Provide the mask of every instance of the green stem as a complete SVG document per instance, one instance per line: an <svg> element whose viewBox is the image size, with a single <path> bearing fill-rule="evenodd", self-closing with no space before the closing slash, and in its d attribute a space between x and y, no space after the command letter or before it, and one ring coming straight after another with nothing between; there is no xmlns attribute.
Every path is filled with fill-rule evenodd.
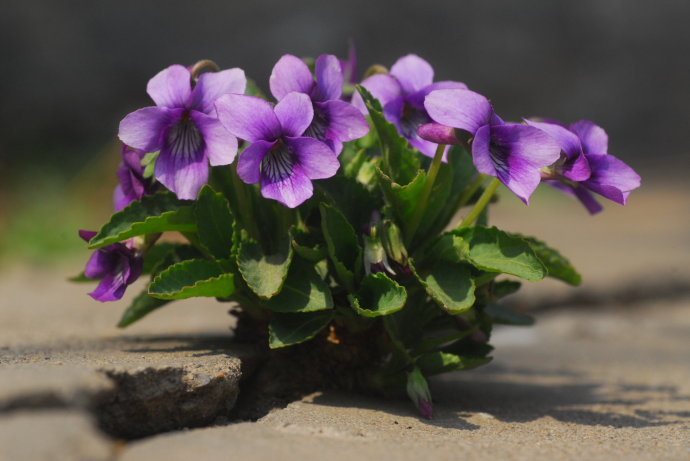
<svg viewBox="0 0 690 461"><path fill-rule="evenodd" d="M454 213L461 208L466 205L469 200L473 197L484 181L486 177L485 175L479 174L475 180L460 194L454 208Z"/></svg>
<svg viewBox="0 0 690 461"><path fill-rule="evenodd" d="M498 178L494 178L489 184L472 209L471 209L469 214L465 217L457 227L458 229L464 227L471 226L480 214L488 204L497 188L500 184L500 180Z"/></svg>
<svg viewBox="0 0 690 461"><path fill-rule="evenodd" d="M426 180L418 204L407 228L406 245L411 243L416 232L427 209L429 198L439 170L442 162L442 158L446 147L444 144L439 144L436 150L434 157L427 173Z"/></svg>

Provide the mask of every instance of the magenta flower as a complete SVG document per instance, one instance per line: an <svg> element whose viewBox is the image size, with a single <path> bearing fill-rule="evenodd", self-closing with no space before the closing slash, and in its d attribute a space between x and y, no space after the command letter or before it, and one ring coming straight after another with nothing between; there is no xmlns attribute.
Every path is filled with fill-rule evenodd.
<svg viewBox="0 0 690 461"><path fill-rule="evenodd" d="M102 302L119 300L123 296L128 285L136 281L141 274L143 266L143 257L137 254L131 240L120 243L116 243L99 249L94 252L85 267L84 274L87 278L102 280L95 290L88 294L94 299ZM82 239L88 242L97 234L92 231L80 230L79 234Z"/></svg>
<svg viewBox="0 0 690 461"><path fill-rule="evenodd" d="M420 138L417 132L419 127L432 121L424 105L425 97L434 90L443 89L467 89L466 84L459 82L449 81L433 82L434 74L433 69L428 62L418 56L412 54L399 58L391 68L390 74L376 74L365 79L361 84L381 103L384 115L388 121L396 125L399 133L408 140L411 145L425 155L433 157L438 144ZM353 99L353 104L366 114L366 108L361 97L357 93Z"/></svg>
<svg viewBox="0 0 690 461"><path fill-rule="evenodd" d="M231 164L237 152L237 139L225 130L217 119L213 103L220 95L231 93L244 93L246 82L243 70L237 68L200 75L193 88L190 70L180 65L173 65L160 72L149 81L146 91L157 105L138 110L126 116L120 123L119 138L126 144L145 153L160 151L154 170L154 177L181 199L195 199L200 188L207 182L209 171L208 162L213 166Z"/></svg>
<svg viewBox="0 0 690 461"><path fill-rule="evenodd" d="M325 142L337 155L342 151L343 143L365 136L369 130L369 126L365 118L357 109L347 102L340 100L344 78L340 62L334 55L320 55L315 64L316 81L306 64L300 59L292 55L283 55L273 68L269 83L272 94L279 101L291 92L295 92L307 94L311 100L313 112L313 118L303 135Z"/></svg>
<svg viewBox="0 0 690 461"><path fill-rule="evenodd" d="M567 127L555 121L538 122L526 120L528 124L545 132L557 142L564 154L564 158L551 167L551 171L545 174L547 183L577 197L592 215L600 211L602 207L590 193L594 192L624 206L630 193L640 186L640 176L629 166L617 158L608 154L608 136L602 128L587 120L578 121Z"/></svg>
<svg viewBox="0 0 690 461"><path fill-rule="evenodd" d="M113 199L115 211L120 211L135 200L139 200L144 196L154 192L157 186L152 178L144 178L144 169L141 163L144 152L132 148L126 145L122 145L122 159L117 172L119 183L114 190Z"/></svg>
<svg viewBox="0 0 690 461"><path fill-rule="evenodd" d="M527 204L532 193L541 182L540 168L551 165L559 159L560 148L547 134L540 130L530 126L505 122L495 114L491 105L485 97L469 90L457 89L442 89L431 92L426 98L425 106L431 118L437 123L450 127L466 131L473 136L472 145L473 163L479 172L496 177L508 188Z"/></svg>
<svg viewBox="0 0 690 461"><path fill-rule="evenodd" d="M311 180L328 178L334 176L340 166L337 156L327 144L311 137L307 137L305 132L312 123L314 115L312 103L309 96L303 93L293 92L283 96L274 108L265 100L250 96L231 94L220 97L216 103L219 120L232 134L251 143L240 155L237 166L237 173L244 182L249 184L260 183L262 194L265 198L275 199L292 209L312 196L313 190Z"/></svg>

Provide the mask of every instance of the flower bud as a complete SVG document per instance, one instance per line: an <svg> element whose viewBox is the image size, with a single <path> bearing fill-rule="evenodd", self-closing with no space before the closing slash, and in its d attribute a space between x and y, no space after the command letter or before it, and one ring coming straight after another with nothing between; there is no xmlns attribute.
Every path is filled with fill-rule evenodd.
<svg viewBox="0 0 690 461"><path fill-rule="evenodd" d="M422 417L426 419L432 419L433 407L430 393L427 382L419 368L415 366L413 370L407 374L407 391L408 395L418 409Z"/></svg>
<svg viewBox="0 0 690 461"><path fill-rule="evenodd" d="M436 123L429 123L420 126L417 130L419 137L423 139L437 144L452 145L458 145L462 144L461 140L457 137L455 128L450 127Z"/></svg>
<svg viewBox="0 0 690 461"><path fill-rule="evenodd" d="M383 223L383 228L381 234L382 242L388 256L397 263L403 266L407 265L408 254L403 242L402 234L399 227L390 220L385 220Z"/></svg>
<svg viewBox="0 0 690 461"><path fill-rule="evenodd" d="M364 235L364 267L366 275L373 273L387 272L391 275L395 275L395 273L388 263L388 259L385 251L380 239L376 236L368 236Z"/></svg>

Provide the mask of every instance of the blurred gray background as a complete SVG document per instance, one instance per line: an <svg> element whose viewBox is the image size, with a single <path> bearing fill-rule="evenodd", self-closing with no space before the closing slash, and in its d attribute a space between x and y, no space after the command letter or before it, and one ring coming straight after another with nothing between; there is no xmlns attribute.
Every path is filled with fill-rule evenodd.
<svg viewBox="0 0 690 461"><path fill-rule="evenodd" d="M144 89L148 78L171 63L189 64L201 58L212 58L224 67L241 67L265 89L271 67L283 52L312 57L325 52L345 56L349 39L355 40L361 72L373 62L389 66L400 56L413 51L432 63L439 79L458 79L491 98L501 116L513 119L538 115L570 121L586 118L605 126L611 137L611 151L638 168L653 168L659 160L682 159L687 170L690 146L688 106L690 102L690 2L681 0L608 0L536 1L429 0L422 2L352 0L348 2L255 0L251 1L157 1L29 0L4 2L0 22L2 69L0 76L1 169L6 174L25 164L43 163L70 170L94 154L116 135L119 119L135 108L150 104Z"/></svg>

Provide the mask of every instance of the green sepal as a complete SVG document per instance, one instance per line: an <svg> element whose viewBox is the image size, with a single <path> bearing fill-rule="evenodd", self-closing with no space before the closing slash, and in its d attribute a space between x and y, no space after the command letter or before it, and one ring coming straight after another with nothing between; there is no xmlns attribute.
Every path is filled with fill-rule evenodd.
<svg viewBox="0 0 690 461"><path fill-rule="evenodd" d="M274 349L285 347L304 342L311 339L330 323L333 317L333 310L322 311L303 313L274 313L268 326L269 336L269 348Z"/></svg>
<svg viewBox="0 0 690 461"><path fill-rule="evenodd" d="M535 323L535 319L528 315L517 312L502 305L495 303L491 303L485 307L484 311L491 319L493 323L518 326L530 326Z"/></svg>
<svg viewBox="0 0 690 461"><path fill-rule="evenodd" d="M475 302L475 284L471 275L471 268L468 264L456 262L437 261L428 272L423 275L418 274L414 267L414 262L410 261L410 267L419 281L424 287L427 293L444 309L452 314L457 314L465 311L471 308Z"/></svg>
<svg viewBox="0 0 690 461"><path fill-rule="evenodd" d="M337 209L324 203L320 203L320 208L322 231L327 244L328 252L338 277L349 292L354 291L355 285L355 276L361 272L362 262L362 249L358 241L357 236L352 226L341 212Z"/></svg>
<svg viewBox="0 0 690 461"><path fill-rule="evenodd" d="M231 212L228 200L220 193L216 193L210 186L206 185L200 190L194 210L197 226L197 232L200 244L216 259L221 260L230 258L231 251L234 241L233 234L234 236L235 221Z"/></svg>
<svg viewBox="0 0 690 461"><path fill-rule="evenodd" d="M545 243L533 237L528 237L517 234L510 234L516 237L521 238L526 241L546 268L549 277L557 279L574 286L580 285L582 281L582 277L568 259L563 256L556 250L550 247Z"/></svg>
<svg viewBox="0 0 690 461"><path fill-rule="evenodd" d="M89 249L97 249L136 236L169 231L192 232L197 230L193 212L192 201L182 200L177 199L175 195L170 192L162 192L149 196L145 196L139 201L134 201L124 209L112 215L110 221L103 226L97 235L92 238L89 243Z"/></svg>
<svg viewBox="0 0 690 461"><path fill-rule="evenodd" d="M284 237L279 244L278 252L271 254L266 254L260 244L256 241L247 237L241 238L237 259L237 265L240 273L249 288L262 299L269 299L280 292L287 277L289 268L293 257L292 237L286 232Z"/></svg>
<svg viewBox="0 0 690 461"><path fill-rule="evenodd" d="M172 300L166 300L155 298L149 295L146 289L145 289L135 298L130 305L124 312L120 320L117 325L118 328L124 328L134 323L155 310L169 303Z"/></svg>
<svg viewBox="0 0 690 461"><path fill-rule="evenodd" d="M491 361L492 357L473 357L475 356L466 357L439 351L424 353L417 360L417 364L425 376L429 376L452 371L472 369L485 364Z"/></svg>
<svg viewBox="0 0 690 461"><path fill-rule="evenodd" d="M368 274L363 280L356 294L347 296L352 307L358 314L367 317L376 317L389 315L399 311L404 307L407 299L407 294L405 289L383 273Z"/></svg>
<svg viewBox="0 0 690 461"><path fill-rule="evenodd" d="M546 269L527 241L519 237L513 236L494 227L487 227L477 226L463 228L452 232L463 238L468 245L469 249L466 254L462 254L470 263L479 269L489 272L498 272L513 275L529 281L540 281L546 276Z"/></svg>
<svg viewBox="0 0 690 461"><path fill-rule="evenodd" d="M287 277L280 293L265 301L264 305L274 312L308 312L332 309L334 305L331 291L326 283L315 270L313 265L295 258L292 263Z"/></svg>
<svg viewBox="0 0 690 461"><path fill-rule="evenodd" d="M214 297L223 298L228 297L234 293L234 273L225 273L217 263L201 259L194 259L175 264L169 267L156 276L149 286L148 294L159 299L184 299L192 297Z"/></svg>

